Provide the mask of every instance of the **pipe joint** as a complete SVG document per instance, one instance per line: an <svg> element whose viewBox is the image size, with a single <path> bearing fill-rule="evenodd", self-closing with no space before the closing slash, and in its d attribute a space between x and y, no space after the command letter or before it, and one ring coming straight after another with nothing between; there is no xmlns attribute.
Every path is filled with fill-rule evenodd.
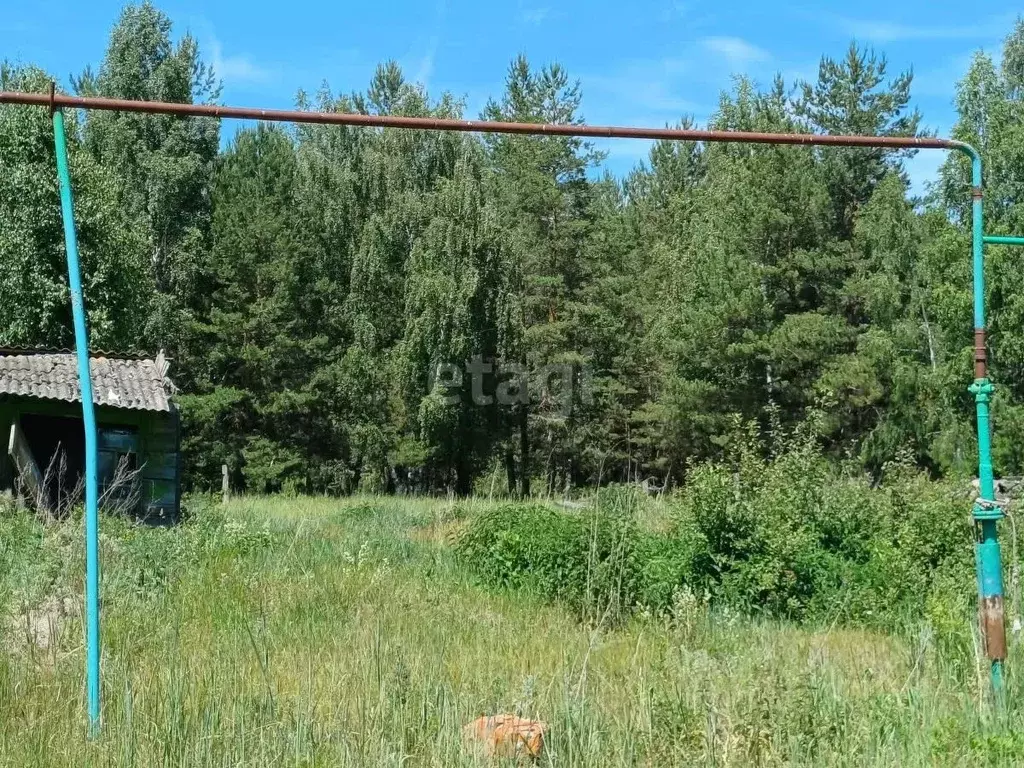
<svg viewBox="0 0 1024 768"><path fill-rule="evenodd" d="M1006 517L1003 507L1004 505L1001 501L985 499L978 497L975 501L972 511L972 518L977 523L985 521L998 521Z"/></svg>
<svg viewBox="0 0 1024 768"><path fill-rule="evenodd" d="M993 383L988 378L978 378L969 386L968 391L975 395L975 401L981 403L986 403L990 401L991 397L995 390Z"/></svg>

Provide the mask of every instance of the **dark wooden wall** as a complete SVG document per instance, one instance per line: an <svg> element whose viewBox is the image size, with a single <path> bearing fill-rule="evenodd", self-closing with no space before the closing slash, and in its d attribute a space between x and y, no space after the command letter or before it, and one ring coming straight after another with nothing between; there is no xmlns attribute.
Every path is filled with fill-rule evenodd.
<svg viewBox="0 0 1024 768"><path fill-rule="evenodd" d="M137 463L141 468L140 507L137 513L155 522L176 522L180 515L180 422L176 411L166 412L140 411L97 406L96 413L100 435L100 449L115 452L134 443L137 453ZM78 404L27 398L5 397L0 400L0 489L12 487L13 473L7 454L7 440L12 419L22 414L30 414L80 419L81 412ZM133 440L118 434L117 429L132 429L138 437ZM48 457L36 457L37 462L45 466ZM105 428L111 431L109 435L103 435Z"/></svg>

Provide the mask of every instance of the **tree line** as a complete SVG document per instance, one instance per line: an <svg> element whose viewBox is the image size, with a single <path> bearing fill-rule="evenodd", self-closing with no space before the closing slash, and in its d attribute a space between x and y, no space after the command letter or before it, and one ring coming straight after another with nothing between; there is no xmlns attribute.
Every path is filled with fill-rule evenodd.
<svg viewBox="0 0 1024 768"><path fill-rule="evenodd" d="M583 139L259 124L241 129L223 148L217 120L92 111L68 115L71 164L92 345L103 350L166 349L180 394L187 479L198 490L218 484L223 463L249 491L498 491L526 495L631 479L680 484L695 463L723 455L741 423L770 431L808 429L829 456L875 474L898 454L936 475L972 473L976 457L971 381L970 177L965 159L951 155L925 195L910 195L903 151L659 142L625 179L601 173L602 154ZM0 345L73 343L50 119L43 109L5 106L0 121ZM742 76L722 96L708 128L751 131L926 135L923 118L911 105L911 73L890 74L883 55L852 45L841 58L822 57L816 81L759 85ZM987 231L1024 233L1024 22L1016 22L998 59L979 51L956 88L956 137L979 147L985 160ZM216 104L219 82L191 36L174 39L170 18L148 2L124 9L97 72L87 69L69 85L76 94ZM1010 248L987 249L997 470L1016 474L1024 462L1024 273ZM487 103L482 119L582 124L580 85L558 64L537 68L520 55L509 66L503 92ZM462 118L466 105L450 93L431 95L392 62L379 65L366 91L297 93L298 109ZM29 63L0 67L2 89L45 91L52 77Z"/></svg>

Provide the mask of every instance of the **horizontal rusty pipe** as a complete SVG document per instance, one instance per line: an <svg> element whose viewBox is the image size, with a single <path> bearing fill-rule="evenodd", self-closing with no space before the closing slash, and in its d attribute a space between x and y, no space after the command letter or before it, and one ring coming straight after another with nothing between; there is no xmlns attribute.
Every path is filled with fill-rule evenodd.
<svg viewBox="0 0 1024 768"><path fill-rule="evenodd" d="M568 136L596 138L624 138L705 142L721 142L887 148L892 149L963 149L963 142L931 137L907 137L769 133L684 129L486 121L332 112L320 112L233 107L208 104L188 104L4 91L0 93L0 103L42 106L54 109L64 108L151 113L197 117L248 119L268 121L467 132Z"/></svg>

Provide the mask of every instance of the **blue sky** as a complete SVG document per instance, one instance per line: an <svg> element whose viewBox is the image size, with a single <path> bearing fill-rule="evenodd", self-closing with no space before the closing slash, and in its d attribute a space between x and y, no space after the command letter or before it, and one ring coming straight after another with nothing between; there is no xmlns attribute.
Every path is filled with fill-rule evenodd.
<svg viewBox="0 0 1024 768"><path fill-rule="evenodd" d="M520 51L537 65L558 61L582 84L584 116L588 122L661 126L688 114L703 122L715 108L720 90L729 88L733 73L747 73L766 85L778 71L788 82L815 76L821 55L842 56L852 38L887 54L892 74L912 66L915 76L914 97L929 127L944 135L952 127L954 88L975 50L983 49L997 55L1016 13L1006 0L975 0L967 5L941 0L826 2L789 5L741 0L720 3L637 0L627 3L604 0L508 0L498 3L463 0L403 0L370 2L295 0L289 2L168 0L157 3L174 21L176 35L190 30L223 80L223 103L272 107L291 107L298 87L313 91L326 79L337 93L365 88L376 64L391 57L399 61L410 78L424 83L433 94L447 89L466 100L468 116L476 117L489 95L499 95L509 61ZM8 0L0 21L0 57L43 66L66 84L69 75L101 61L109 31L124 3L101 0L50 0L45 14L31 4ZM606 166L619 175L646 156L648 144L639 140L601 143L609 155ZM923 151L910 164L911 175L918 190L933 177L943 154ZM965 6L971 9L971 19L962 19Z"/></svg>

